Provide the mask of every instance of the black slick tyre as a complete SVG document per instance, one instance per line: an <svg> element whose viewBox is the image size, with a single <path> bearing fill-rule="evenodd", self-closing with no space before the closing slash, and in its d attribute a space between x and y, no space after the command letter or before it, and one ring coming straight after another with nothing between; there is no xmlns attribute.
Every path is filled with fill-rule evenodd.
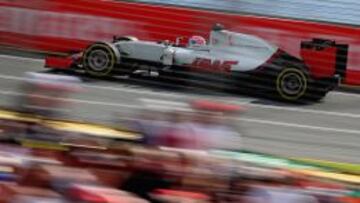
<svg viewBox="0 0 360 203"><path fill-rule="evenodd" d="M85 50L83 57L83 67L86 73L90 75L90 76L101 77L108 76L113 70L116 64L116 60L117 60L116 56L112 48L108 45L104 43L95 43L91 45Z"/></svg>

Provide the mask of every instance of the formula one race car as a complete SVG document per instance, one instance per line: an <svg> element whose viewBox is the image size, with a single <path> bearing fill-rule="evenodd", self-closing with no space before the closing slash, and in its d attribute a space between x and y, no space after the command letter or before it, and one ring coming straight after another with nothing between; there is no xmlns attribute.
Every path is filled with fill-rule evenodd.
<svg viewBox="0 0 360 203"><path fill-rule="evenodd" d="M58 69L81 69L90 75L100 77L118 73L132 74L141 69L156 70L160 76L168 76L174 73L179 77L185 77L185 75L195 75L199 76L209 75L213 78L226 78L234 88L240 86L250 89L264 90L287 101L297 101L305 99L319 100L337 85L346 67L347 45L339 45L330 40L314 39L308 42L302 42L301 56L303 60L290 55L281 49L256 36L232 32L224 29L221 25L216 24L210 34L209 42L200 36L193 36L184 44L179 37L174 44L167 41L156 42L148 41L141 41L134 37L114 37L113 42L97 42L90 45L83 51L66 57L52 56L47 56L45 66ZM346 57L339 57L340 54Z"/></svg>

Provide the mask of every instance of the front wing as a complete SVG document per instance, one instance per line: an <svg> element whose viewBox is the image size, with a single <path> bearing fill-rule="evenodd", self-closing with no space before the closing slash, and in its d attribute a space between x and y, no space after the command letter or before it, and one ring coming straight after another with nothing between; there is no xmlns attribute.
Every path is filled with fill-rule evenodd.
<svg viewBox="0 0 360 203"><path fill-rule="evenodd" d="M67 70L65 69L70 69L79 65L80 63L82 54L80 53L76 54L74 54L66 56L46 56L45 61L45 67L47 68L58 69Z"/></svg>

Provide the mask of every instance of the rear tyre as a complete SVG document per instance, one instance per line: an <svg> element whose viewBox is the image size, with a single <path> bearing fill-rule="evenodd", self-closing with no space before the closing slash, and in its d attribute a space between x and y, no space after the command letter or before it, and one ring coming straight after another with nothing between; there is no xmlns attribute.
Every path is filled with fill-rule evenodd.
<svg viewBox="0 0 360 203"><path fill-rule="evenodd" d="M83 58L83 66L86 73L92 76L101 77L108 76L113 70L116 64L116 57L114 52L111 47L103 43L96 43L91 45L85 50Z"/></svg>
<svg viewBox="0 0 360 203"><path fill-rule="evenodd" d="M280 72L276 77L276 92L280 97L283 100L292 102L299 101L304 98L308 90L309 83L307 73L297 68L289 67L291 68L286 68L280 71Z"/></svg>

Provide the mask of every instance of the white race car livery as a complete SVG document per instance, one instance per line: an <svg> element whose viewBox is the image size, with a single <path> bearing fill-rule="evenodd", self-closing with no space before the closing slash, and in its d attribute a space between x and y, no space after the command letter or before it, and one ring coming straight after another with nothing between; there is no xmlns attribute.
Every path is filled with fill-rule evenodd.
<svg viewBox="0 0 360 203"><path fill-rule="evenodd" d="M294 57L272 44L259 37L225 30L221 25L215 25L211 31L207 42L200 36L194 36L184 43L183 37L179 37L174 44L167 40L158 42L138 40L134 37L114 37L113 42L97 42L90 45L82 52L63 58L50 56L46 58L46 66L53 68L68 68L83 69L88 74L99 77L119 73L132 74L141 69L157 70L160 76L167 75L171 72L175 74L180 72L193 73L200 73L231 77L232 81L236 81L243 86L262 87L267 91L275 94L288 101L297 101L301 99L311 97L315 100L321 99L332 89L337 85L339 77L345 68L346 59L337 57L325 65L310 57L330 52L335 50L334 55L347 53L347 45L337 45L334 41L319 39L303 42L301 51L302 59Z"/></svg>

